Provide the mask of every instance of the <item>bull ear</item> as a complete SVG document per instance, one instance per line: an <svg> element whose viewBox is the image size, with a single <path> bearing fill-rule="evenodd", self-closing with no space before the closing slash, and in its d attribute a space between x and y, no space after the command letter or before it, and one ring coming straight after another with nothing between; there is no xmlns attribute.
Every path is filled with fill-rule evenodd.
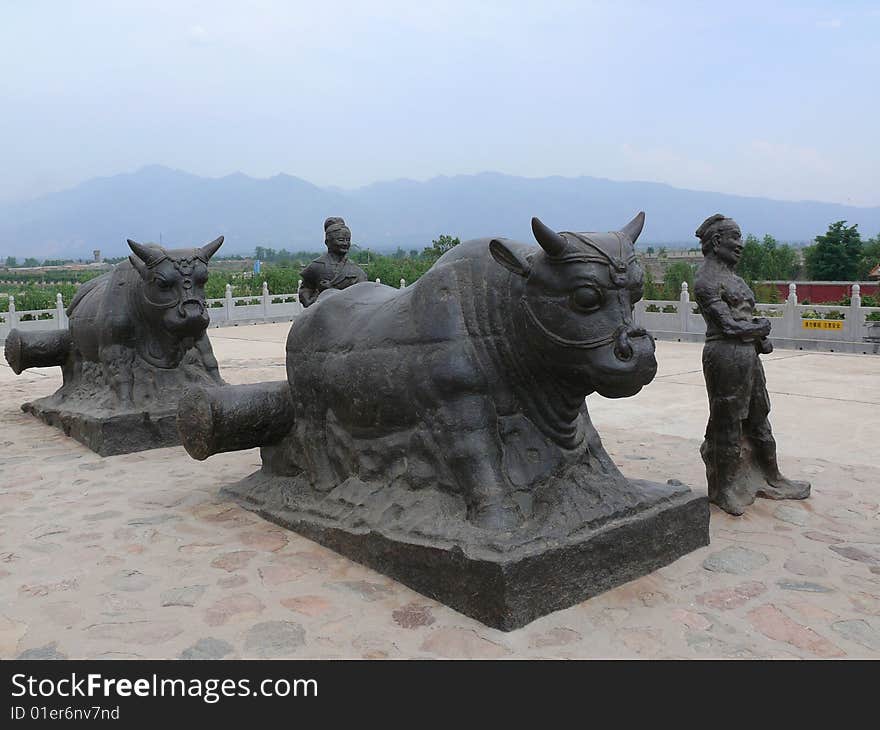
<svg viewBox="0 0 880 730"><path fill-rule="evenodd" d="M200 250L201 255L207 263L220 247L224 241L224 236L221 235L213 241L201 247Z"/></svg>
<svg viewBox="0 0 880 730"><path fill-rule="evenodd" d="M490 241L489 248L492 257L500 264L510 271L520 276L525 277L530 273L531 265L522 253L515 249L510 247L505 239L494 239Z"/></svg>
<svg viewBox="0 0 880 730"><path fill-rule="evenodd" d="M541 222L537 217L533 217L531 222L533 233L538 243L551 257L561 256L567 246L565 239L558 233L554 231Z"/></svg>
<svg viewBox="0 0 880 730"><path fill-rule="evenodd" d="M630 222L626 224L620 232L623 234L634 244L643 230L645 219L645 212L639 212Z"/></svg>
<svg viewBox="0 0 880 730"><path fill-rule="evenodd" d="M127 243L134 253L129 256L129 260L143 280L147 281L149 278L149 271L146 262L150 261L151 255L148 249L143 245L129 239L127 239Z"/></svg>

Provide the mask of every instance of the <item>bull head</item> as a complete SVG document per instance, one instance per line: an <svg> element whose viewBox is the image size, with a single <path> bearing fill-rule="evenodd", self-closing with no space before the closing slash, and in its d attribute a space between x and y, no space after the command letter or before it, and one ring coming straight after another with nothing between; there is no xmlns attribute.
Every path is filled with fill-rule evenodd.
<svg viewBox="0 0 880 730"><path fill-rule="evenodd" d="M643 272L635 257L634 245L644 226L644 213L639 213L620 230L606 233L555 232L536 218L532 218L532 229L540 250L501 239L493 239L489 246L493 259L524 281L515 317L532 350L543 353L545 362L567 380L582 380L587 393L595 390L608 397L624 397L637 393L657 373L653 341L644 330L633 326L632 314L634 305L642 296Z"/></svg>
<svg viewBox="0 0 880 730"><path fill-rule="evenodd" d="M221 236L200 248L186 249L167 249L155 244L141 244L131 240L126 241L133 252L128 259L143 281L142 302L147 306L141 307L148 319L156 321L163 329L180 337L195 337L208 326L209 320L205 298L204 287L208 277L208 263L225 239Z"/></svg>

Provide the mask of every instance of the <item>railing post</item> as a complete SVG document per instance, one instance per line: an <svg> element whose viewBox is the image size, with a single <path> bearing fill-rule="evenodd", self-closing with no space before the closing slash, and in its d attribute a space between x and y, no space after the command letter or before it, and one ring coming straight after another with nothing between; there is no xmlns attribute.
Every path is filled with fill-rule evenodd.
<svg viewBox="0 0 880 730"><path fill-rule="evenodd" d="M380 284L381 282L381 280L378 276L375 280L375 283Z"/></svg>
<svg viewBox="0 0 880 730"><path fill-rule="evenodd" d="M263 318L265 320L269 318L269 310L270 300L267 282L263 281L262 284L262 296Z"/></svg>
<svg viewBox="0 0 880 730"><path fill-rule="evenodd" d="M679 322L680 320L679 331L682 333L687 333L690 313L690 300L688 286L687 282L683 281L681 284L681 289L679 303Z"/></svg>
<svg viewBox="0 0 880 730"><path fill-rule="evenodd" d="M634 325L638 327L646 328L645 323L645 311L646 305L644 300L639 300L634 307L633 317Z"/></svg>
<svg viewBox="0 0 880 730"><path fill-rule="evenodd" d="M57 292L56 297L56 325L57 329L65 329L66 327L65 316L66 318L62 294Z"/></svg>
<svg viewBox="0 0 880 730"><path fill-rule="evenodd" d="M15 299L13 295L9 295L8 316L8 320L9 328L11 329L17 326L18 324L15 305Z"/></svg>
<svg viewBox="0 0 880 730"><path fill-rule="evenodd" d="M232 288L231 284L227 283L225 289L225 306L227 322L233 322L234 302L232 298Z"/></svg>
<svg viewBox="0 0 880 730"><path fill-rule="evenodd" d="M405 278L401 278L400 281L400 289L406 288L406 282Z"/></svg>
<svg viewBox="0 0 880 730"><path fill-rule="evenodd" d="M302 279L299 279L297 283L296 299L296 303L297 307L296 309L297 313L301 313L305 310L300 300L300 291L302 287Z"/></svg>
<svg viewBox="0 0 880 730"><path fill-rule="evenodd" d="M850 341L855 342L862 342L862 321L860 286L857 282L852 285L850 310L846 316L846 322L845 326L849 334Z"/></svg>
<svg viewBox="0 0 880 730"><path fill-rule="evenodd" d="M782 336L789 339L798 339L798 328L799 324L797 291L795 283L789 283L789 293L783 311L783 332Z"/></svg>

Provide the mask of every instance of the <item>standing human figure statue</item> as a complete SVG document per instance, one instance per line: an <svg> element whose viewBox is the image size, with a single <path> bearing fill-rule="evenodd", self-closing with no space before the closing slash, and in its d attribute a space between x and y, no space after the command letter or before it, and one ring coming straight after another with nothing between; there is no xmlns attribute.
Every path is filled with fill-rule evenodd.
<svg viewBox="0 0 880 730"><path fill-rule="evenodd" d="M367 273L347 258L351 243L351 232L342 217L330 217L324 221L326 253L312 262L301 272L302 284L299 294L300 303L306 308L314 303L322 291L330 289L344 289L354 284L367 281Z"/></svg>
<svg viewBox="0 0 880 730"><path fill-rule="evenodd" d="M773 346L768 337L772 326L768 319L754 317L755 297L748 285L734 272L743 248L740 228L735 221L720 214L715 214L704 221L694 234L700 239L704 260L696 273L695 296L706 324L706 335L702 359L710 409L710 415L700 453L706 466L709 500L733 515L739 515L758 497L773 499L803 499L810 495L810 482L789 480L780 473L777 462L776 445L768 418L770 403L764 372L759 355L772 353Z"/></svg>

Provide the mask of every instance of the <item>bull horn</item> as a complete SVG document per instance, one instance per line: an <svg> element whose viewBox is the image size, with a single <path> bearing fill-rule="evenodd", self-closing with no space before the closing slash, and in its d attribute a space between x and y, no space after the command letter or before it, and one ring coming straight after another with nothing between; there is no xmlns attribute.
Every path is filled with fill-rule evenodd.
<svg viewBox="0 0 880 730"><path fill-rule="evenodd" d="M127 243L137 257L150 268L166 257L163 253L156 251L154 247L144 245L127 238Z"/></svg>
<svg viewBox="0 0 880 730"><path fill-rule="evenodd" d="M200 254L206 263L216 252L224 242L224 236L221 235L216 239L200 248Z"/></svg>
<svg viewBox="0 0 880 730"><path fill-rule="evenodd" d="M626 224L620 232L626 236L632 243L635 243L643 229L645 221L645 212L639 212L630 222Z"/></svg>
<svg viewBox="0 0 880 730"><path fill-rule="evenodd" d="M536 217L533 217L531 223L534 236L541 247L552 257L559 256L563 253L567 246L566 240L558 233L549 228Z"/></svg>

